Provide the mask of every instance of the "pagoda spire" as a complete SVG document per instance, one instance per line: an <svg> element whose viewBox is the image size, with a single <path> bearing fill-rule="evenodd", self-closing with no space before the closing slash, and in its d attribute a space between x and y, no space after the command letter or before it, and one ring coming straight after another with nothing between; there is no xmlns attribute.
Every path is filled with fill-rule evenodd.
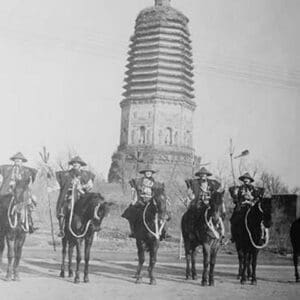
<svg viewBox="0 0 300 300"><path fill-rule="evenodd" d="M170 6L170 0L155 0L155 6Z"/></svg>

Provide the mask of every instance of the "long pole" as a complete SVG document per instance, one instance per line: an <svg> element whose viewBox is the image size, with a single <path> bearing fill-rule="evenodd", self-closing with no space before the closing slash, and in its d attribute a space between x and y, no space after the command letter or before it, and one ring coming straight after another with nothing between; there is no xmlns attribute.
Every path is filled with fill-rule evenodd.
<svg viewBox="0 0 300 300"><path fill-rule="evenodd" d="M43 147L43 151L39 153L42 160L44 164L47 169L46 176L46 190L48 203L50 222L51 230L51 234L52 238L53 246L54 251L56 251L56 246L55 242L54 233L53 219L52 214L50 197L48 189L49 189L49 178L53 177L54 175L52 174L54 174L51 168L48 164L49 159L50 155L45 146Z"/></svg>
<svg viewBox="0 0 300 300"><path fill-rule="evenodd" d="M51 232L53 247L54 251L56 251L56 245L54 235L54 229L53 220L51 207L50 196L48 190L48 179L47 181L47 194L48 202L49 212L50 220L51 228Z"/></svg>
<svg viewBox="0 0 300 300"><path fill-rule="evenodd" d="M233 180L234 186L236 186L236 181L234 172L233 157L234 149L232 141L232 139L230 139L230 157L231 165L231 169Z"/></svg>

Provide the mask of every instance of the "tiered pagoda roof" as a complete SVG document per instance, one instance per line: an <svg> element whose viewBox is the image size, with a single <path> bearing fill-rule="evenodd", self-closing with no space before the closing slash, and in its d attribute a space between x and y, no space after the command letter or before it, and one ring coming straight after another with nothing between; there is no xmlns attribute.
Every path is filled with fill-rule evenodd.
<svg viewBox="0 0 300 300"><path fill-rule="evenodd" d="M127 69L124 90L125 99L122 101L122 105L131 100L160 99L166 99L174 101L184 101L195 106L195 103L191 100L194 98L193 77L193 62L191 50L191 43L189 31L187 25L189 20L183 14L170 6L170 0L156 0L154 6L141 11L136 20L135 32L131 39Z"/></svg>

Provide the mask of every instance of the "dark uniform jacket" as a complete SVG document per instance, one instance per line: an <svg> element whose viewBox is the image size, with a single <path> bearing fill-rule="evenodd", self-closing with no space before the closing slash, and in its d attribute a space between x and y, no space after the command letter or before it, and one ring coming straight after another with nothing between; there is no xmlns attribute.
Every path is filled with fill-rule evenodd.
<svg viewBox="0 0 300 300"><path fill-rule="evenodd" d="M147 202L153 197L152 189L156 182L155 181L153 177L149 178L143 177L140 178L132 179L129 182L130 186L134 188L136 190L137 194L138 202L146 203Z"/></svg>
<svg viewBox="0 0 300 300"><path fill-rule="evenodd" d="M247 185L244 184L238 187L234 186L229 188L229 191L234 203L238 205L242 205L245 201L255 202L257 199L262 197L264 193L264 189L263 188L255 187L255 186L251 184ZM252 198L254 199L249 199Z"/></svg>
<svg viewBox="0 0 300 300"><path fill-rule="evenodd" d="M72 182L75 177L79 178L81 184L83 185L87 184L90 180L94 181L95 175L92 173L88 171L84 170L79 170L71 169L67 171L62 171L56 172L56 177L60 187L60 191L57 202L57 215L61 214L61 209L65 203L68 192L72 187Z"/></svg>
<svg viewBox="0 0 300 300"><path fill-rule="evenodd" d="M199 201L199 202L208 201L210 198L212 193L217 191L221 186L221 185L218 181L210 179L207 179L208 187L207 186L207 191L202 191L200 183L201 183L200 179L189 179L185 181L188 188L192 190L195 197L193 201L191 202L196 203Z"/></svg>
<svg viewBox="0 0 300 300"><path fill-rule="evenodd" d="M0 188L0 197L5 195L12 194L12 191L11 184L13 180L17 186L18 184L18 187L22 187L24 191L28 189L29 184L35 181L37 170L35 169L24 166L18 167L14 165L4 165L0 166L0 174L2 175L3 179L2 184ZM18 172L18 176L15 176L16 172L16 168L19 168Z"/></svg>

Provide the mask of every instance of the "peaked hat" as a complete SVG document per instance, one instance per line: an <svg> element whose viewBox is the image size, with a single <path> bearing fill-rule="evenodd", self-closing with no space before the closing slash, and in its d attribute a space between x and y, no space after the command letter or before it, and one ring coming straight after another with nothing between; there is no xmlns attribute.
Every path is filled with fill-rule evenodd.
<svg viewBox="0 0 300 300"><path fill-rule="evenodd" d="M69 162L69 165L71 165L75 163L78 163L82 166L86 166L87 164L78 156L73 157Z"/></svg>
<svg viewBox="0 0 300 300"><path fill-rule="evenodd" d="M152 165L149 163L147 164L145 164L147 165L138 172L141 174L143 174L147 172L157 173L157 171L153 169Z"/></svg>
<svg viewBox="0 0 300 300"><path fill-rule="evenodd" d="M28 161L21 152L19 152L17 153L10 158L10 160L15 161L13 160L20 159L24 162L27 162Z"/></svg>
<svg viewBox="0 0 300 300"><path fill-rule="evenodd" d="M196 174L194 175L199 177L204 174L208 176L212 176L212 173L208 171L205 167L202 167L199 171L195 173Z"/></svg>
<svg viewBox="0 0 300 300"><path fill-rule="evenodd" d="M239 180L244 181L244 179L248 179L252 182L254 182L254 180L247 171L246 173L239 177Z"/></svg>

